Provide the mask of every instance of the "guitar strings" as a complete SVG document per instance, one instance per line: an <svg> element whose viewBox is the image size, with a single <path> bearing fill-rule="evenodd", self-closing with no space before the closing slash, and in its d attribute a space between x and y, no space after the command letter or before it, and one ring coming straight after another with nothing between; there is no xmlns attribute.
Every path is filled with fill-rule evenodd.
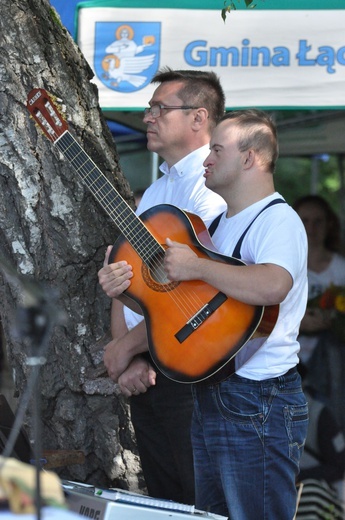
<svg viewBox="0 0 345 520"><path fill-rule="evenodd" d="M148 267L158 275L160 280L167 280L165 271L161 261L156 260L157 256L157 250L164 255L164 248L152 235L132 209L116 191L112 185L99 169L88 156L69 132L65 132L56 143L61 152L65 155L84 182L100 203L106 202L105 207L101 204L107 212L117 224L120 230L123 229L125 237L129 240L130 243L135 242L146 258L146 260L151 259L151 263ZM172 290L169 285L163 284L162 288L170 297L180 309L185 316L186 320L190 319L204 304L194 290L187 291L184 284L180 284ZM134 215L137 223L135 227L127 225L126 220ZM114 205L114 190L120 202L120 208L112 209ZM138 233L136 228L142 227L146 228L144 233ZM192 311L192 316L190 316L191 306L195 308ZM95 171L99 177L95 177ZM108 192L104 191L107 186ZM76 147L78 153L74 152ZM67 135L67 139L63 138Z"/></svg>

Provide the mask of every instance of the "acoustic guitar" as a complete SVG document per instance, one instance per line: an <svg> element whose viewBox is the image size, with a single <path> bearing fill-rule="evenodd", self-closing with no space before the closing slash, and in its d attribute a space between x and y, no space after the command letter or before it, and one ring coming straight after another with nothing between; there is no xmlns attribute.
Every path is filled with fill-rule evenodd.
<svg viewBox="0 0 345 520"><path fill-rule="evenodd" d="M245 360L256 352L272 331L278 316L279 306L254 306L233 299L202 281L173 282L167 279L163 264L166 247L164 240L168 236L174 241L187 244L198 256L229 264L241 269L245 264L240 260L218 253L202 220L197 216L179 209L173 205L163 204L151 208L138 217L132 209L86 153L69 131L67 123L61 116L52 99L44 89L33 89L28 95L27 108L45 135L67 159L81 179L113 221L121 234L114 246L109 261L114 262L124 259L133 266L134 275L125 294L139 305L146 321L149 350L153 360L161 372L171 379L181 383L202 382L217 382L233 373L236 368L236 355L242 350Z"/></svg>

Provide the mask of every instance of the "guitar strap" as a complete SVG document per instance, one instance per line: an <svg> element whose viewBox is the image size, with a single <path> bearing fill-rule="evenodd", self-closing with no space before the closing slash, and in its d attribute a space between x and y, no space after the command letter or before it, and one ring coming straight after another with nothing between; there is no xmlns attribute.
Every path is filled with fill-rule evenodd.
<svg viewBox="0 0 345 520"><path fill-rule="evenodd" d="M240 251L244 238L251 226L261 213L271 206L281 203L287 203L283 199L279 198L273 200L264 207L256 216L247 227L239 239L234 249L232 256L234 258L241 259L241 255ZM219 214L211 224L208 230L211 237L217 228L221 218L223 214Z"/></svg>

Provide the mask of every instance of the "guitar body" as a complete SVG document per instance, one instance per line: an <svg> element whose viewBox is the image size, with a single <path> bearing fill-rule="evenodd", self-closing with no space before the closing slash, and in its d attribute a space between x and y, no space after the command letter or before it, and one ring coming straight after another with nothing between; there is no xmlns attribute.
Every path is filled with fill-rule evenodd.
<svg viewBox="0 0 345 520"><path fill-rule="evenodd" d="M212 381L228 377L235 369L234 357L247 343L253 337L263 337L262 341L257 341L258 349L274 327L279 308L267 308L249 305L227 297L211 286L201 281L171 282L166 279L163 266L164 250L163 245L163 254L144 262L128 242L121 236L114 245L109 259L109 263L125 260L134 268L130 286L125 294L136 302L141 307L146 323L150 355L157 366L167 377L179 382L186 383L208 380L212 375ZM186 244L201 258L209 258L241 267L245 265L242 261L217 253L204 224L198 216L187 213L171 205L164 204L153 207L139 217L159 244L164 245L167 237L175 241ZM204 319L202 309L213 301L216 308ZM197 325L189 325L190 320L196 316Z"/></svg>

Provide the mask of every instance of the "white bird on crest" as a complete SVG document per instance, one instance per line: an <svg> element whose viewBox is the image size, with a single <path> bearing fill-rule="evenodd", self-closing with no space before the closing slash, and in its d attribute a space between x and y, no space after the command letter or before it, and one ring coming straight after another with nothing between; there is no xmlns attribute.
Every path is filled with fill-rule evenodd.
<svg viewBox="0 0 345 520"><path fill-rule="evenodd" d="M137 75L142 72L151 66L155 58L155 54L144 56L140 56L124 57L120 58L114 54L110 54L103 59L103 67L107 72L109 79L112 79L116 81L115 85L118 85L122 81L126 81L138 88L148 79L144 76Z"/></svg>

